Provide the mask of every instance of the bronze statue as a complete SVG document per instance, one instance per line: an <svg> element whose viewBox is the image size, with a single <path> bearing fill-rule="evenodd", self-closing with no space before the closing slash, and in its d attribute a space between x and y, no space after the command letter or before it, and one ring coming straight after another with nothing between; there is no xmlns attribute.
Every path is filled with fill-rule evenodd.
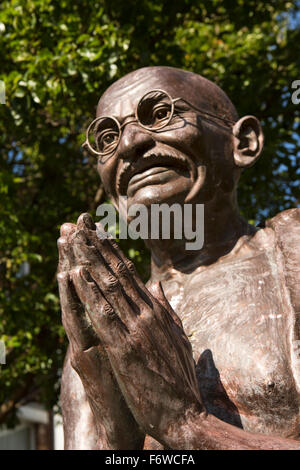
<svg viewBox="0 0 300 470"><path fill-rule="evenodd" d="M96 226L88 214L80 215L77 225L63 224L58 242L60 257L58 278L63 320L70 344L64 368L62 384L62 401L66 449L300 449L300 413L299 409L300 365L297 349L300 337L299 245L300 235L300 209L290 209L279 214L259 229L249 225L240 215L236 200L236 187L242 170L254 164L263 149L263 134L258 120L251 115L239 119L232 103L220 88L199 75L168 67L148 67L130 73L112 85L101 98L97 107L98 171L107 193L116 206L121 196L128 196L128 206L139 202L149 207L155 203L204 204L204 245L200 250L186 251L184 239L150 239L146 241L152 256L151 278L145 287L131 262L125 258L114 240L97 236ZM167 106L161 95L168 98Z"/></svg>

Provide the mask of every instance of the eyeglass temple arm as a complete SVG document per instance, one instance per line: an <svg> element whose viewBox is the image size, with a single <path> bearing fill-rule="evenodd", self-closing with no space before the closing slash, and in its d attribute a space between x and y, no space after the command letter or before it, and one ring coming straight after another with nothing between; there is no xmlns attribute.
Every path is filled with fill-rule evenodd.
<svg viewBox="0 0 300 470"><path fill-rule="evenodd" d="M235 125L235 121L230 120L212 113L202 110L197 107L188 101L183 98L175 98L174 100L173 98L173 103L174 103L180 100L183 101L190 106L201 113L218 119L223 121L231 125Z"/></svg>

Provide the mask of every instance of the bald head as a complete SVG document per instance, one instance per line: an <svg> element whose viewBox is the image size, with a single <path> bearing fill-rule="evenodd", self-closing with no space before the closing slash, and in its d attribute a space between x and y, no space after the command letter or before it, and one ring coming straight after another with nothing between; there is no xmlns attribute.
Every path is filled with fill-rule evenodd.
<svg viewBox="0 0 300 470"><path fill-rule="evenodd" d="M117 201L120 194L124 196L128 188L120 183L122 174L127 169L137 172L142 171L137 165L150 165L149 172L155 162L158 168L174 166L174 173L165 172L164 177L171 180L163 181L161 176L157 184L150 184L150 180L145 180L146 186L133 197L134 202L156 201L161 200L179 200L181 194L185 201L192 198L204 201L213 200L216 194L221 194L220 199L224 199L224 193L231 201L242 168L247 168L254 164L261 152L263 141L263 134L259 123L254 116L246 116L239 119L235 108L228 97L217 85L197 74L170 67L146 67L128 74L110 86L100 99L97 109L97 116L109 116L115 118L121 126L120 132L116 133L116 127L101 134L102 138L109 139L107 146L117 138L119 139L111 156L104 161L99 159L98 170L107 192ZM136 115L137 107L142 97L156 89L165 90L173 100L181 98L188 106L178 105L171 121L162 130L157 132L137 124ZM153 108L153 116L159 120L159 114ZM212 114L213 118L205 118L205 113ZM218 117L231 122L218 121ZM183 166L187 171L182 171Z"/></svg>
<svg viewBox="0 0 300 470"><path fill-rule="evenodd" d="M156 67L148 67L142 68L128 74L117 81L108 88L99 101L97 109L97 116L105 114L111 114L111 105L114 104L114 111L117 112L118 107L117 103L123 101L126 96L129 96L138 103L139 99L147 92L158 88L167 91L173 98L182 97L201 109L220 116L232 121L236 121L238 117L235 107L225 93L217 85L197 74L172 67L158 66Z"/></svg>

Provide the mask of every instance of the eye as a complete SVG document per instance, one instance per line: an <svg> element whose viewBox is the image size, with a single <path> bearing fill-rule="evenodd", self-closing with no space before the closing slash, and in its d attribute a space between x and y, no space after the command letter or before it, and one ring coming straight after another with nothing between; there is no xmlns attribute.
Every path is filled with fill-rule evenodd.
<svg viewBox="0 0 300 470"><path fill-rule="evenodd" d="M172 100L170 96L165 92L161 90L154 90L145 94L140 100L137 106L136 112L138 120L141 124L147 128L155 130L161 129L168 124L170 120L173 107Z"/></svg>
<svg viewBox="0 0 300 470"><path fill-rule="evenodd" d="M170 115L171 110L169 105L167 104L159 104L158 106L153 109L153 114L152 112L153 118L153 124L159 124L160 122L168 119Z"/></svg>
<svg viewBox="0 0 300 470"><path fill-rule="evenodd" d="M115 131L111 130L105 130L107 131L102 131L97 137L97 145L99 149L100 152L104 152L106 151L113 150L115 147L118 141L119 134Z"/></svg>

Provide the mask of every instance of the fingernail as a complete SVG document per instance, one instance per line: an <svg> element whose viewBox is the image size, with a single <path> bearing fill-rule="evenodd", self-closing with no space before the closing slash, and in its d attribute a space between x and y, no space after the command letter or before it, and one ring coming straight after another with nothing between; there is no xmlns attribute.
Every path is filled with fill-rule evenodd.
<svg viewBox="0 0 300 470"><path fill-rule="evenodd" d="M84 218L85 225L90 229L92 230L96 230L96 227L94 222L91 216L87 213L85 213L83 218Z"/></svg>
<svg viewBox="0 0 300 470"><path fill-rule="evenodd" d="M80 215L77 221L77 225L78 227L83 226L85 226L91 230L95 230L96 228L95 224L92 219L90 215L88 213L84 213Z"/></svg>

